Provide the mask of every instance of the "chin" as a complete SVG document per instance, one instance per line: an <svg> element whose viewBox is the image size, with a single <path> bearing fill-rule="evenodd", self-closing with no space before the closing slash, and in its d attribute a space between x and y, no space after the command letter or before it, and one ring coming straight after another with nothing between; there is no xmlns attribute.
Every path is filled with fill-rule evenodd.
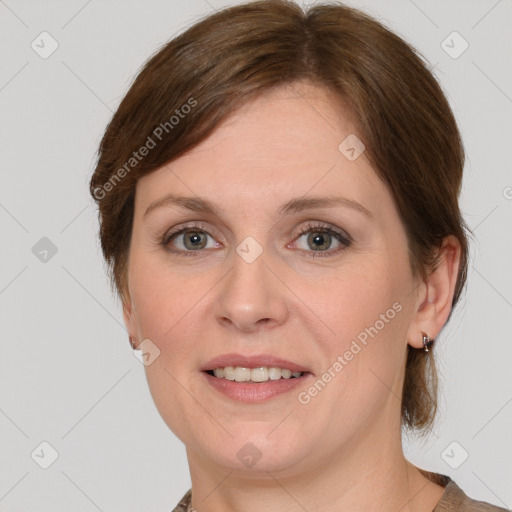
<svg viewBox="0 0 512 512"><path fill-rule="evenodd" d="M294 442L290 442L290 436L283 430L279 436L277 429L272 432L274 426L269 429L266 425L261 431L254 430L252 434L237 435L231 431L234 437L221 443L213 442L208 446L204 446L203 450L208 453L208 457L218 465L245 475L260 475L268 478L268 472L286 472L300 465L312 452L313 446L309 446L308 439L298 439Z"/></svg>

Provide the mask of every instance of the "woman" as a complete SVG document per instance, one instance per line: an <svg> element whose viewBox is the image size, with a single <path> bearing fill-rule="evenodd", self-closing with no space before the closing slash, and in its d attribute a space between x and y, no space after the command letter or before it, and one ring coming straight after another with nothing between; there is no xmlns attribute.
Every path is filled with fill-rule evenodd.
<svg viewBox="0 0 512 512"><path fill-rule="evenodd" d="M470 498L447 476L422 470L404 459L401 440L401 426L424 433L432 424L436 409L435 339L450 317L465 285L468 253L467 230L457 204L465 156L457 125L443 92L421 59L407 43L365 14L341 5L317 5L304 12L292 1L261 1L224 9L204 19L163 47L143 68L115 114L104 135L90 189L99 206L102 250L111 270L112 283L119 294L132 347L142 351L150 391L161 416L186 447L192 486L174 510L222 511L287 510L435 512L473 510L505 510Z"/></svg>

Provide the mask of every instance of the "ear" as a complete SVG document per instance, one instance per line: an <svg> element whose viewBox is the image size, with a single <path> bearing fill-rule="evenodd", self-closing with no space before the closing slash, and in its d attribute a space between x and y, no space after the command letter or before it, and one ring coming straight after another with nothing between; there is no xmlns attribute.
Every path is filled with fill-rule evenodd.
<svg viewBox="0 0 512 512"><path fill-rule="evenodd" d="M128 294L123 294L122 301L123 316L124 322L128 332L129 337L133 340L134 348L137 348L139 343L137 333L135 318L133 312L133 306L130 298Z"/></svg>
<svg viewBox="0 0 512 512"><path fill-rule="evenodd" d="M422 282L418 288L416 312L408 331L408 344L415 348L423 348L422 332L424 332L432 339L436 338L449 317L459 270L461 253L460 243L455 236L451 235L444 239L442 244L438 251L439 263L426 280Z"/></svg>

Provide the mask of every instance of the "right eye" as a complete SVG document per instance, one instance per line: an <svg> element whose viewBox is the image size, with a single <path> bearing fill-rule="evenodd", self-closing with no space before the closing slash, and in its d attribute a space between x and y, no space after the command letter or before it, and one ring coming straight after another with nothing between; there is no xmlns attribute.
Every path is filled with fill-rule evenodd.
<svg viewBox="0 0 512 512"><path fill-rule="evenodd" d="M219 244L215 242L212 246L207 247L207 237L212 237L205 229L203 225L196 223L195 224L182 226L177 229L170 232L165 235L161 243L168 251L181 255L190 256L197 256L193 253L197 253L204 249L211 248L215 248L219 246ZM177 246L172 243L175 239L182 246L177 249L172 248Z"/></svg>

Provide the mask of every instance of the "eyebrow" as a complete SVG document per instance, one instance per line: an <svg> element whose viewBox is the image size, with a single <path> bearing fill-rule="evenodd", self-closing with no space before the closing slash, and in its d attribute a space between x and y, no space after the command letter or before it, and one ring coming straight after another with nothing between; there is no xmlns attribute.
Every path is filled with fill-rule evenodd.
<svg viewBox="0 0 512 512"><path fill-rule="evenodd" d="M326 208L338 206L349 208L362 214L372 219L373 215L368 209L361 204L349 198L330 196L315 196L311 197L302 197L291 199L280 207L277 212L279 217L285 215L296 213L311 209L320 208ZM220 217L220 209L208 200L197 197L187 196L178 196L171 194L167 195L151 203L147 208L143 216L145 217L158 208L169 206L177 206L195 212L210 214Z"/></svg>

